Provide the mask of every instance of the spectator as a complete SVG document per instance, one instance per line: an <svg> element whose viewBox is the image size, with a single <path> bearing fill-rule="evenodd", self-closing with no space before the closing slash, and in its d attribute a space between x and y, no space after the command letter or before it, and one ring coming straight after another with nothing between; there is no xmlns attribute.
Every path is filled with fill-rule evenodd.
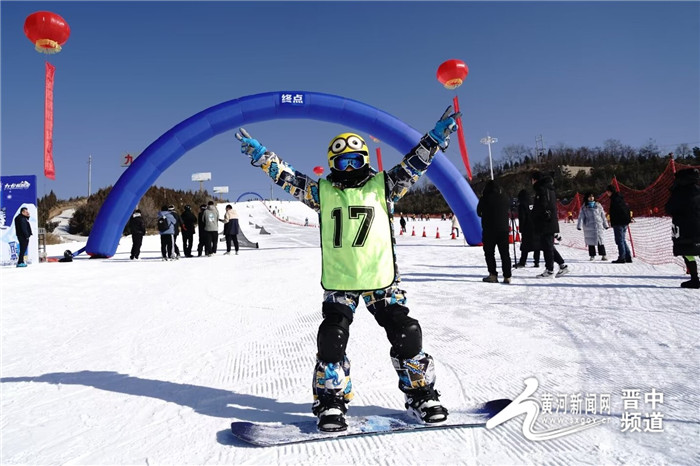
<svg viewBox="0 0 700 466"><path fill-rule="evenodd" d="M29 240L33 233L29 221L30 214L27 207L22 207L19 214L14 221L16 234L19 244L19 250L17 267L22 268L27 267L25 260L25 256L28 250Z"/></svg>
<svg viewBox="0 0 700 466"><path fill-rule="evenodd" d="M175 210L174 205L168 205L168 211L170 211L173 216L175 220L173 239L173 247L175 255L174 259L179 260L180 256L180 252L179 248L177 244L177 240L180 230L182 223L180 216Z"/></svg>
<svg viewBox="0 0 700 466"><path fill-rule="evenodd" d="M146 233L146 227L140 209L136 209L133 213L129 221L129 228L132 238L132 247L130 255L130 260L138 260L142 244L143 238Z"/></svg>
<svg viewBox="0 0 700 466"><path fill-rule="evenodd" d="M666 212L672 216L673 230L673 255L682 256L691 279L680 284L682 288L700 289L700 281L698 275L698 268L695 256L700 255L700 170L692 168L680 170L675 174L675 180L671 190L671 195L666 205Z"/></svg>
<svg viewBox="0 0 700 466"><path fill-rule="evenodd" d="M588 247L590 259L591 261L595 259L597 245L598 253L603 261L607 260L605 247L603 243L603 233L609 226L603 206L596 201L593 193L587 193L585 197L586 200L579 213L577 227L578 230L583 230L585 243Z"/></svg>
<svg viewBox="0 0 700 466"><path fill-rule="evenodd" d="M185 205L184 210L181 215L181 227L183 239L183 251L185 257L192 257L193 238L197 223L197 218L192 211L190 205Z"/></svg>
<svg viewBox="0 0 700 466"><path fill-rule="evenodd" d="M495 248L498 247L503 274L503 283L511 284L511 259L509 253L509 213L510 201L496 181L490 179L484 188L482 197L477 204L476 213L481 218L482 228L482 236L483 250L489 274L482 281L492 283L498 283L498 275L495 257Z"/></svg>
<svg viewBox="0 0 700 466"><path fill-rule="evenodd" d="M631 250L626 240L627 229L630 222L630 209L622 196L613 185L609 185L606 189L606 193L610 198L610 206L609 210L610 224L613 229L616 244L618 248L618 258L611 262L617 264L628 263L632 262Z"/></svg>
<svg viewBox="0 0 700 466"><path fill-rule="evenodd" d="M560 276L569 273L570 269L555 247L554 242L555 235L559 233L559 226L557 213L556 196L553 184L553 180L551 176L547 176L538 171L533 171L531 175L531 180L535 193L532 212L533 226L535 238L542 249L545 262L545 271L536 277L541 278L554 277L553 263L557 262L559 269L555 276Z"/></svg>
<svg viewBox="0 0 700 466"><path fill-rule="evenodd" d="M224 218L224 227L223 231L225 236L227 250L225 255L230 255L231 249L231 243L233 242L235 253L238 256L239 244L237 236L239 232L239 221L237 212L230 204L226 206L226 212Z"/></svg>
<svg viewBox="0 0 700 466"><path fill-rule="evenodd" d="M406 219L403 215L403 213L401 213L400 216L400 228L402 233L406 233Z"/></svg>
<svg viewBox="0 0 700 466"><path fill-rule="evenodd" d="M219 223L218 211L213 201L209 201L206 209L203 213L204 228L205 234L205 248L206 256L209 257L216 253L218 238L218 221Z"/></svg>
<svg viewBox="0 0 700 466"><path fill-rule="evenodd" d="M160 234L162 261L173 260L172 251L173 245L174 229L176 221L173 215L168 209L168 205L163 205L158 215L158 227Z"/></svg>
<svg viewBox="0 0 700 466"><path fill-rule="evenodd" d="M204 213L208 207L205 203L200 206L200 211L198 214L198 227L199 231L198 238L198 247L197 249L198 253L198 257L201 257L204 249L207 242L207 234L204 228Z"/></svg>
<svg viewBox="0 0 700 466"><path fill-rule="evenodd" d="M456 237L459 237L459 225L458 220L455 214L453 212L451 215L451 234L455 234Z"/></svg>
<svg viewBox="0 0 700 466"><path fill-rule="evenodd" d="M521 255L519 262L515 266L515 268L526 267L528 253L532 250L533 254L534 267L539 267L541 247L539 243L539 237L535 236L534 231L534 226L531 211L531 200L527 191L523 189L518 193L518 221L519 231L521 235L521 243L520 247Z"/></svg>

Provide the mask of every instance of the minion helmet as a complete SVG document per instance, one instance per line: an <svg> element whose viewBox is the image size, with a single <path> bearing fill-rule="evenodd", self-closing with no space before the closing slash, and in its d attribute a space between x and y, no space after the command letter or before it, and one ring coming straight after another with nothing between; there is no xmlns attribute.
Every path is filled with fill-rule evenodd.
<svg viewBox="0 0 700 466"><path fill-rule="evenodd" d="M369 155L369 150L363 138L357 134L353 133L342 133L333 138L330 143L328 149L328 163L331 171L344 171L348 166L352 166L354 170L369 167L370 162Z"/></svg>

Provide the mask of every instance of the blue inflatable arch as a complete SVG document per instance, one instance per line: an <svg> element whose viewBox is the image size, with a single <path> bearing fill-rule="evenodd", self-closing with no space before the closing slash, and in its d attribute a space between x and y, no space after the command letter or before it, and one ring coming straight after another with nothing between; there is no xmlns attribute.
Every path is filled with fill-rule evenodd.
<svg viewBox="0 0 700 466"><path fill-rule="evenodd" d="M310 119L336 123L372 134L401 153L406 153L418 143L422 134L395 117L378 109L360 102L334 95L301 91L285 91L251 95L232 100L210 107L178 124L150 144L117 181L99 212L85 248L86 252L93 257L110 257L115 254L124 226L141 198L163 172L188 151L218 134L251 123L276 119ZM476 214L477 198L463 176L442 153L438 153L430 167L427 174L458 218L467 242L472 245L481 243L481 231L480 220Z"/></svg>
<svg viewBox="0 0 700 466"><path fill-rule="evenodd" d="M264 199L260 194L253 192L244 192L237 198L235 202L239 202L240 201L246 196L251 195L255 196L261 200L265 200Z"/></svg>

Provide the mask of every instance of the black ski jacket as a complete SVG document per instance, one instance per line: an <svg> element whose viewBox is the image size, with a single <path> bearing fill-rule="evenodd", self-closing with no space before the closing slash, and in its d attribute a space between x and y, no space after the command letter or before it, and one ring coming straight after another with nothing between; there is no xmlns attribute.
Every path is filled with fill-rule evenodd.
<svg viewBox="0 0 700 466"><path fill-rule="evenodd" d="M671 195L666 205L666 212L672 216L673 230L673 255L700 255L700 172L696 169L691 169L678 170L674 184L671 189Z"/></svg>
<svg viewBox="0 0 700 466"><path fill-rule="evenodd" d="M186 210L181 214L182 228L183 233L185 232L189 233L193 233L197 224L198 220L197 218L191 210Z"/></svg>
<svg viewBox="0 0 700 466"><path fill-rule="evenodd" d="M544 176L533 185L535 196L533 202L532 216L534 232L538 235L550 234L554 234L559 232L558 214L556 200L556 194L553 185L553 179L549 176Z"/></svg>
<svg viewBox="0 0 700 466"><path fill-rule="evenodd" d="M32 236L32 232L30 223L28 218L20 213L15 219L14 224L15 222L15 229L17 237L23 239L27 239Z"/></svg>
<svg viewBox="0 0 700 466"><path fill-rule="evenodd" d="M508 197L503 193L501 188L494 182L490 180L484 189L482 197L479 201L476 208L477 214L481 219L483 234L484 238L509 232L509 212L510 202Z"/></svg>
<svg viewBox="0 0 700 466"><path fill-rule="evenodd" d="M611 193L609 210L610 224L612 226L628 226L631 220L630 215L630 210L625 200L619 192Z"/></svg>
<svg viewBox="0 0 700 466"><path fill-rule="evenodd" d="M132 235L140 235L142 236L146 234L146 228L144 220L142 216L138 215L139 216L132 216L129 221L129 230Z"/></svg>

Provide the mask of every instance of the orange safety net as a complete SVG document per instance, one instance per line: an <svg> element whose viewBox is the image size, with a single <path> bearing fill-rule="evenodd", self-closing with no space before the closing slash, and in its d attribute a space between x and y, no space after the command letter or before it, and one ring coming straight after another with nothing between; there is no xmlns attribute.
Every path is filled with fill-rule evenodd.
<svg viewBox="0 0 700 466"><path fill-rule="evenodd" d="M611 182L619 191L629 206L632 214L632 222L629 226L629 235L628 240L636 258L650 264L656 265L674 263L684 266L682 258L672 256L671 219L665 212L665 205L670 196L670 189L674 181L674 172L686 168L700 168L700 167L676 163L671 159L662 174L649 186L642 190L636 190L625 185L614 177ZM583 234L575 229L583 199L582 195L577 193L568 204L557 203L559 219L563 221L562 228L562 244L581 249L587 249L583 239ZM605 236L605 244L609 256L615 258L617 252L612 229L608 229ZM609 197L602 192L597 199L609 213ZM573 213L574 219L572 223L568 223L569 212Z"/></svg>

